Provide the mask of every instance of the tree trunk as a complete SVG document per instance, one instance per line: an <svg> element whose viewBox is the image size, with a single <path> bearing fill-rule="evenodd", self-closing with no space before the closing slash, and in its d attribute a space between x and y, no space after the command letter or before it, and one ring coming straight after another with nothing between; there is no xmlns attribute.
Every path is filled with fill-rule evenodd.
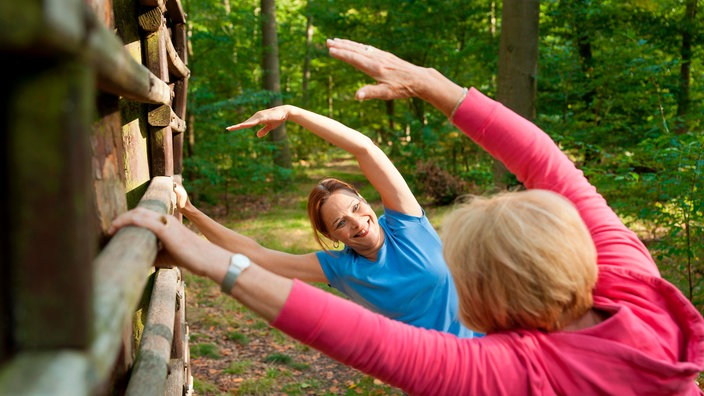
<svg viewBox="0 0 704 396"><path fill-rule="evenodd" d="M270 91L272 95L270 103L270 107L274 107L282 104L280 83L279 62L276 21L275 0L261 0L261 12L262 42L263 58L262 56L263 82L263 86L264 90ZM271 140L275 145L275 150L273 160L278 167L290 169L292 166L289 144L284 123L277 128L271 131L269 135Z"/></svg>
<svg viewBox="0 0 704 396"><path fill-rule="evenodd" d="M677 101L678 102L677 113L678 118L675 129L675 133L682 134L687 132L688 128L686 119L689 112L692 50L692 45L693 41L697 0L687 0L682 33L681 57L680 78L680 83Z"/></svg>
<svg viewBox="0 0 704 396"><path fill-rule="evenodd" d="M503 0L501 31L498 68L497 100L523 117L532 121L535 116L535 106L537 83L537 68L539 12L539 0ZM509 187L509 173L501 162L494 161L494 182L496 190L503 190Z"/></svg>
<svg viewBox="0 0 704 396"><path fill-rule="evenodd" d="M302 91L304 108L308 106L309 96L309 92L310 68L312 53L312 41L314 28L313 23L313 18L310 12L310 0L308 0L306 6L306 38L305 36L306 50L304 61L302 83Z"/></svg>

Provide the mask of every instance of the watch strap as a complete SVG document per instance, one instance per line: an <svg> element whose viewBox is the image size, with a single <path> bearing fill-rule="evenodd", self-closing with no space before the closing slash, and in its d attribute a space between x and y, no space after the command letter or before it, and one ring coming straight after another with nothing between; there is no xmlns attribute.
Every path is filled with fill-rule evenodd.
<svg viewBox="0 0 704 396"><path fill-rule="evenodd" d="M228 294L230 293L238 277L243 270L250 266L251 263L248 257L244 255L238 253L233 255L230 260L230 264L227 271L226 275L221 284L221 291Z"/></svg>

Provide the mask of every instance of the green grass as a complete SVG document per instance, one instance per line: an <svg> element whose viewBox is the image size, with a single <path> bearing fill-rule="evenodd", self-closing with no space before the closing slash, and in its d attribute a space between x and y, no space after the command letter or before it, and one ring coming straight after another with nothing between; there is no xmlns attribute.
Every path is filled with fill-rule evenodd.
<svg viewBox="0 0 704 396"><path fill-rule="evenodd" d="M201 344L195 344L191 345L190 350L191 357L207 357L216 359L220 359L221 357L218 346L214 344L208 343Z"/></svg>
<svg viewBox="0 0 704 396"><path fill-rule="evenodd" d="M238 332L230 332L228 335L228 340L235 342L238 344L243 345L247 345L250 341L249 337L246 335L242 333Z"/></svg>
<svg viewBox="0 0 704 396"><path fill-rule="evenodd" d="M240 375L247 372L247 371L252 365L252 360L236 360L231 363L224 371L225 373L230 374Z"/></svg>

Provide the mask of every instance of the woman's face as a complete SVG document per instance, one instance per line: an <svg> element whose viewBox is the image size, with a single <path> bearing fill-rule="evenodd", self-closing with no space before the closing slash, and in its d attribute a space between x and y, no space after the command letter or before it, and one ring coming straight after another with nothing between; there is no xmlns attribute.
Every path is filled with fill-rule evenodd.
<svg viewBox="0 0 704 396"><path fill-rule="evenodd" d="M383 239L376 214L368 204L359 196L347 190L338 190L332 194L321 208L321 215L329 233L330 240L340 241L360 254L365 255L370 251L375 253L383 244Z"/></svg>

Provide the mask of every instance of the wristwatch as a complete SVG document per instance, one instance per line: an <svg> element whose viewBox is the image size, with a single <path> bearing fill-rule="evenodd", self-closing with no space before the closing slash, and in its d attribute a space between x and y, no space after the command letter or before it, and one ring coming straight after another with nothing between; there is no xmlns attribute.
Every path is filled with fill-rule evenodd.
<svg viewBox="0 0 704 396"><path fill-rule="evenodd" d="M242 254L235 254L231 257L229 266L225 277L222 282L221 287L221 291L224 293L230 294L231 291L237 279L241 272L250 266L251 262L248 257Z"/></svg>

